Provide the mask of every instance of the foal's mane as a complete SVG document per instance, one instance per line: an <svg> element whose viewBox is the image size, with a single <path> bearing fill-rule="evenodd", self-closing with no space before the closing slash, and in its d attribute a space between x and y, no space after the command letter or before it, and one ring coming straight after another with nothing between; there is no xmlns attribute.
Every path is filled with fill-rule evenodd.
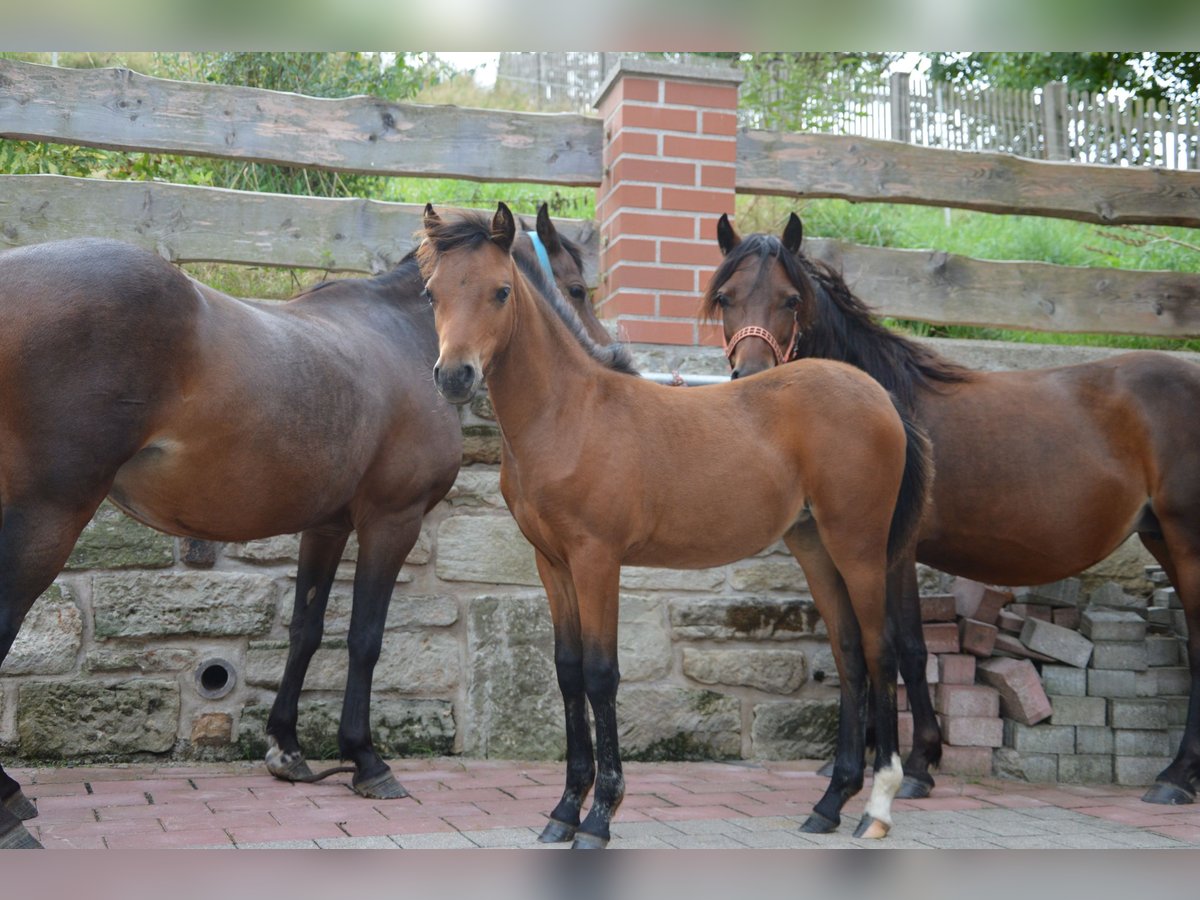
<svg viewBox="0 0 1200 900"><path fill-rule="evenodd" d="M513 254L513 258L520 272L557 315L577 341L592 358L606 367L625 374L638 375L629 351L624 345L616 343L603 347L591 339L575 311L562 297L555 284L547 277L537 260L528 258L522 254ZM493 238L491 219L484 214L464 211L453 219L440 221L425 230L425 240L417 249L417 257L423 269L432 262L434 256L459 248L475 249ZM579 250L563 240L564 247L573 255Z"/></svg>
<svg viewBox="0 0 1200 900"><path fill-rule="evenodd" d="M950 361L935 351L891 331L877 322L870 307L852 293L840 274L823 262L811 260L802 254L789 252L778 238L765 234L752 234L742 239L725 257L715 272L703 299L702 314L712 320L719 312L717 297L720 289L746 260L758 259L758 279L765 277L770 259L778 260L788 279L800 292L810 310L796 336L793 355L799 358L815 357L842 361L864 370L895 395L904 409L911 410L915 399L915 389L937 383L959 383L972 378L973 370Z"/></svg>

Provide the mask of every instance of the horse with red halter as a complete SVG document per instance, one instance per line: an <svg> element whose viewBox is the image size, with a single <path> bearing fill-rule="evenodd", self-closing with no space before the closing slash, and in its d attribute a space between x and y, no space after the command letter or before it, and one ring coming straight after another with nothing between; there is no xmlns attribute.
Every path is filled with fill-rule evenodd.
<svg viewBox="0 0 1200 900"><path fill-rule="evenodd" d="M718 223L718 242L724 256L705 293L705 312L723 319L733 378L788 367L813 358L845 361L865 371L893 393L900 404L930 434L937 477L918 540L889 579L889 599L898 617L900 665L914 713L914 742L901 795L920 796L933 784L927 769L941 757L941 734L929 700L915 567L917 560L949 573L1000 585L1043 584L1071 576L1103 559L1134 532L1164 568L1186 611L1191 684L1187 722L1177 754L1142 799L1155 803L1192 803L1200 776L1200 416L1200 367L1162 354L1138 351L1091 363L1017 372L982 372L956 365L930 349L882 328L836 272L803 256L801 221L793 213L779 238L759 233L741 238L724 215Z"/></svg>
<svg viewBox="0 0 1200 900"><path fill-rule="evenodd" d="M369 721L371 681L396 576L419 534L422 518L451 488L462 460L459 415L440 398L430 379L437 343L417 264L411 255L390 272L373 278L324 282L283 304L260 304L232 298L197 282L153 254L117 241L82 239L25 247L0 254L0 523L0 664L4 660L31 605L57 576L85 525L106 496L134 518L167 533L232 542L302 531L288 661L268 722L268 771L282 779L309 781L342 768L313 776L297 739L298 700L308 665L321 640L328 597L349 532L357 531L360 546L349 637L349 669L339 736L341 758L352 761L354 790L381 800L407 795L371 743ZM0 769L0 846L37 846L21 821L37 814L17 782ZM583 280L577 247L557 234L542 207L536 230L564 290ZM518 251L529 260L538 259L528 242Z"/></svg>
<svg viewBox="0 0 1200 900"><path fill-rule="evenodd" d="M597 347L539 270L511 253L517 227L507 207L501 203L494 217L466 214L445 221L427 206L425 236L417 251L440 340L434 381L448 401L468 403L485 377L502 436L501 490L522 532L532 545L553 616L557 678L564 700L567 742L567 785L540 840L573 842L577 848L603 847L624 792L616 725L618 585L622 564L690 568L717 566L749 556L781 538L799 561L830 632L842 686L838 755L829 788L804 826L810 832L836 829L843 804L863 783L863 733L868 685L875 706L876 781L858 834L882 838L890 826L890 800L900 782L894 660L884 606L889 553L895 555L920 517L929 476L925 438L902 419L885 390L861 372L843 364L813 361L753 380L679 392L638 378L622 346ZM592 706L596 737L593 751L585 704ZM594 785L594 800L581 824L581 805Z"/></svg>

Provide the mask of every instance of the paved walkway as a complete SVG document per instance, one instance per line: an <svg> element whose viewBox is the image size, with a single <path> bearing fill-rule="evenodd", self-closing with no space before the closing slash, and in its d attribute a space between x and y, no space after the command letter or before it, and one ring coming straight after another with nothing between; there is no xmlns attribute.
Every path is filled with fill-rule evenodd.
<svg viewBox="0 0 1200 900"><path fill-rule="evenodd" d="M350 792L346 774L313 786L274 781L257 762L176 767L131 766L17 769L13 771L41 813L27 824L47 848L327 848L539 848L535 838L562 789L561 763L516 763L442 758L396 761L392 767L413 796L399 801L367 801ZM892 836L879 843L850 837L869 792L869 786L848 804L839 834L801 835L796 831L827 784L815 774L816 762L626 764L627 795L613 827L612 848L1009 848L1200 848L1200 806L1161 807L1140 802L1141 789L1110 786L1043 785L941 776L931 799L896 802Z"/></svg>

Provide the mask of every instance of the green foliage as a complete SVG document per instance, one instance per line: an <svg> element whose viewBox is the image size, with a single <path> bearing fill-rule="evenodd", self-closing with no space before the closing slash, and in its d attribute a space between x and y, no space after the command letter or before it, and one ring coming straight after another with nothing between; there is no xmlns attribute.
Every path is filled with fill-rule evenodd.
<svg viewBox="0 0 1200 900"><path fill-rule="evenodd" d="M85 177L106 163L113 154L91 148L43 142L0 140L0 172L7 174L44 174Z"/></svg>
<svg viewBox="0 0 1200 900"><path fill-rule="evenodd" d="M351 52L330 53L320 52L199 52L184 54L155 54L156 74L168 78L286 91L312 96L331 98L365 94L395 101L411 97L431 82L438 80L447 74L446 66L425 54L395 54L394 64L388 65L380 54Z"/></svg>
<svg viewBox="0 0 1200 900"><path fill-rule="evenodd" d="M1064 80L1075 89L1101 93L1118 87L1146 99L1178 101L1200 101L1200 53L1169 51L1124 51L1120 52L1011 52L933 53L928 55L931 61L930 78L950 82L989 84L1002 87L1026 89L1038 87L1052 81Z"/></svg>
<svg viewBox="0 0 1200 900"><path fill-rule="evenodd" d="M541 185L521 183L482 183L463 180L432 178L392 178L384 185L377 198L395 202L424 204L431 201L436 206L486 209L495 207L497 201L504 201L518 215L535 216L539 205L544 202L548 204L551 215L587 219L595 216L595 190L591 188L550 187Z"/></svg>
<svg viewBox="0 0 1200 900"><path fill-rule="evenodd" d="M844 113L846 98L867 100L869 88L878 86L888 65L898 55L884 53L806 52L762 52L739 54L737 64L745 76L739 95L740 114L744 123L752 127L792 131L828 131ZM835 85L839 86L837 92L829 89Z"/></svg>

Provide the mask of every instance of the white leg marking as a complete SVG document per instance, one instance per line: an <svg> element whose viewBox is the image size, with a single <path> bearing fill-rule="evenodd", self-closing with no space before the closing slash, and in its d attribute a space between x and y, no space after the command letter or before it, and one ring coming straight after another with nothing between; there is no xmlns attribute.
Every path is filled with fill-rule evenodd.
<svg viewBox="0 0 1200 900"><path fill-rule="evenodd" d="M903 780L902 762L898 754L893 754L889 766L874 773L871 795L865 809L866 814L890 827L892 825L891 810L892 801Z"/></svg>

